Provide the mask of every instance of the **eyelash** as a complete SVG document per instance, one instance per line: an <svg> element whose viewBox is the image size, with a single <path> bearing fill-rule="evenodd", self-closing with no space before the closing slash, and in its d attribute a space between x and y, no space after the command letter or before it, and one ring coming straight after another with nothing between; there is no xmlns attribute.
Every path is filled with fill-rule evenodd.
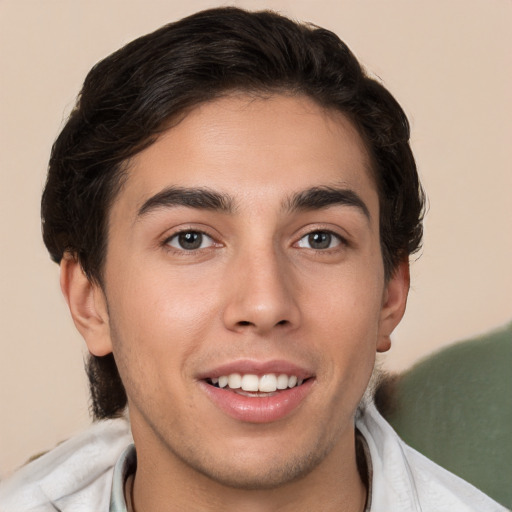
<svg viewBox="0 0 512 512"><path fill-rule="evenodd" d="M216 242L214 238L207 233L198 229L183 229L179 231L174 233L163 241L163 245L166 249L170 251L174 251L182 253L193 253L200 250L205 250L215 246ZM180 236L191 235L191 234L200 235L201 239L200 247L187 248L181 247L176 247L170 244L174 240L178 241ZM201 247L204 242L204 238L209 239L211 243L206 247Z"/></svg>
<svg viewBox="0 0 512 512"><path fill-rule="evenodd" d="M179 253L194 253L198 251L203 251L220 244L218 244L212 236L205 232L198 229L183 229L167 237L162 244L167 250ZM339 246L347 247L349 244L345 238L338 234L328 229L315 229L301 236L294 246L311 250L320 253L329 252L336 249ZM179 245L179 237L185 235L200 235L200 245L197 247L191 247L189 248L174 246L170 243L176 240ZM302 246L300 242L306 239L311 246L311 237L320 234L328 236L328 247L319 248ZM205 238L210 240L207 247L202 247ZM331 246L333 240L337 242L332 248ZM191 241L192 245L197 239Z"/></svg>
<svg viewBox="0 0 512 512"><path fill-rule="evenodd" d="M320 253L327 252L331 250L335 250L338 246L342 246L347 247L349 244L347 240L339 234L328 229L319 229L317 228L303 235L296 243L300 248L304 246L299 245L302 240L307 239L313 235L324 234L330 236L330 241L329 246L334 238L337 242L334 247L319 248L309 247L303 247Z"/></svg>

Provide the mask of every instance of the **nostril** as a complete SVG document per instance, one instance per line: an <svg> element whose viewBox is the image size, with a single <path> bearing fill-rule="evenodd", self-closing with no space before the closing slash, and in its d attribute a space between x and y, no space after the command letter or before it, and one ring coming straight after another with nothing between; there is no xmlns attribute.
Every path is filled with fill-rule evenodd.
<svg viewBox="0 0 512 512"><path fill-rule="evenodd" d="M259 332L266 332L270 330L275 328L284 329L288 328L294 323L289 320L285 318L274 323L274 318L271 318L263 316L254 320L256 321L244 320L239 320L231 326L235 329L239 329L242 331L250 330L254 329Z"/></svg>
<svg viewBox="0 0 512 512"><path fill-rule="evenodd" d="M254 325L255 324L249 321L239 321L237 325L242 327ZM289 324L288 320L281 320L274 325L279 326L284 326Z"/></svg>

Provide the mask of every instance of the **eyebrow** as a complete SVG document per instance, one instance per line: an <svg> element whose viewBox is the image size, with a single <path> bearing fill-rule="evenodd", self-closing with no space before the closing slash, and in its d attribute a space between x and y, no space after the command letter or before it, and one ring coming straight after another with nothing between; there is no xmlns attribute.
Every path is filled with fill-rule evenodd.
<svg viewBox="0 0 512 512"><path fill-rule="evenodd" d="M182 187L172 186L165 189L146 200L138 210L137 217L140 218L157 209L181 206L198 209L216 211L229 214L235 212L235 201L231 196L207 188L195 187ZM284 209L292 212L324 209L336 205L344 205L357 208L369 221L371 218L369 209L359 195L350 189L323 186L306 189L295 194L283 202Z"/></svg>
<svg viewBox="0 0 512 512"><path fill-rule="evenodd" d="M138 210L137 217L142 217L155 210L161 208L167 208L181 206L205 210L220 211L226 213L232 213L234 210L234 202L230 196L204 188L199 188L179 187L173 186L165 189L146 200Z"/></svg>
<svg viewBox="0 0 512 512"><path fill-rule="evenodd" d="M291 211L304 211L322 209L337 205L344 205L357 208L369 220L371 220L370 212L366 204L357 193L350 189L331 187L314 187L300 192L290 197L285 204L285 208Z"/></svg>

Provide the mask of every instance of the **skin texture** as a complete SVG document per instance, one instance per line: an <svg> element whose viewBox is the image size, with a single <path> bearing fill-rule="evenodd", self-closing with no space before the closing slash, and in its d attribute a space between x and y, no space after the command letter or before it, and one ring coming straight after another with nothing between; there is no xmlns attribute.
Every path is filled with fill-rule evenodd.
<svg viewBox="0 0 512 512"><path fill-rule="evenodd" d="M130 162L127 180L111 208L103 289L88 282L74 258L68 254L62 263L61 284L76 324L94 355L103 355L113 351L128 395L131 424L138 454L138 466L134 488L134 509L159 511L190 510L283 511L287 510L362 511L367 494L356 469L353 417L372 373L376 352L389 349L389 335L403 316L409 283L407 262L402 264L391 279L385 283L379 236L379 203L367 152L355 128L342 113L323 109L307 97L278 95L256 99L239 93L199 106ZM220 365L241 360L261 362L280 360L299 366L311 376L310 388L297 407L281 419L262 423L243 421L226 414L205 394L203 376ZM200 188L229 196L230 211L151 203L150 199L170 187ZM290 208L290 198L316 186L350 190L365 206L338 204L320 208ZM175 233L182 230L206 233L200 249L183 250ZM328 248L311 247L310 232L333 232ZM141 213L144 204L153 204Z"/></svg>

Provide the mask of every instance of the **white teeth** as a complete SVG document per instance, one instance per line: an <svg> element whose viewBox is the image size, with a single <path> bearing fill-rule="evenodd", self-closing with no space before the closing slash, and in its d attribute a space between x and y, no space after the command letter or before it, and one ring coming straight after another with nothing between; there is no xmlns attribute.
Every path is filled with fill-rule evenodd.
<svg viewBox="0 0 512 512"><path fill-rule="evenodd" d="M260 377L254 374L246 374L234 373L228 375L210 379L212 384L217 384L221 388L229 387L234 390L241 389L247 392L255 392L272 393L278 390L283 390L299 386L303 383L304 379L298 377L294 375L278 374L266 374Z"/></svg>
<svg viewBox="0 0 512 512"><path fill-rule="evenodd" d="M242 377L241 386L241 387L244 391L248 391L257 392L259 389L259 379L257 375L247 374Z"/></svg>
<svg viewBox="0 0 512 512"><path fill-rule="evenodd" d="M233 389L237 389L241 387L242 387L242 378L240 374L236 373L228 375L228 384L229 388Z"/></svg>
<svg viewBox="0 0 512 512"><path fill-rule="evenodd" d="M282 390L287 388L288 386L288 377L286 374L282 374L278 376L277 381L277 389L278 389Z"/></svg>
<svg viewBox="0 0 512 512"><path fill-rule="evenodd" d="M263 375L259 380L259 391L264 392L275 392L277 389L277 377L273 374L269 374L267 375Z"/></svg>

